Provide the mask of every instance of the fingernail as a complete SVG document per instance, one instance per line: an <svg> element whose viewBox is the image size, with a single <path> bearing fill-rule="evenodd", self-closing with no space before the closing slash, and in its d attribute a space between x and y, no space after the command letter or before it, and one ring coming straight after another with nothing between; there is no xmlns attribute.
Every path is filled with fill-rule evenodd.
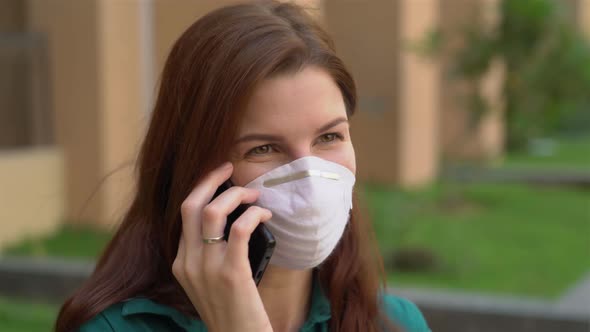
<svg viewBox="0 0 590 332"><path fill-rule="evenodd" d="M226 162L222 164L221 168L224 169L228 169L232 167L232 163L230 162Z"/></svg>

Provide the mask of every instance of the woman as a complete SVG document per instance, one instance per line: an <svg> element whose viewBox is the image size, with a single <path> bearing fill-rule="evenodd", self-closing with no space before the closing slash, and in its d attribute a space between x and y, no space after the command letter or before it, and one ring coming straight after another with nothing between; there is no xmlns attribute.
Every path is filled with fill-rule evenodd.
<svg viewBox="0 0 590 332"><path fill-rule="evenodd" d="M91 278L62 308L56 323L56 331L273 331L373 331L382 330L429 331L422 316L412 303L383 293L382 275L369 224L361 222L351 209L355 167L355 156L349 132L348 120L355 108L356 94L353 79L335 53L330 37L297 6L276 1L232 6L217 10L196 21L174 45L163 70L159 95L137 164L138 191L117 232L99 261ZM265 223L278 240L275 252L258 288L252 278L248 257L248 239L258 223ZM241 203L256 203L234 222L227 242L222 239L227 215ZM212 200L215 190L228 179L235 185ZM268 186L269 181L278 179L280 184Z"/></svg>

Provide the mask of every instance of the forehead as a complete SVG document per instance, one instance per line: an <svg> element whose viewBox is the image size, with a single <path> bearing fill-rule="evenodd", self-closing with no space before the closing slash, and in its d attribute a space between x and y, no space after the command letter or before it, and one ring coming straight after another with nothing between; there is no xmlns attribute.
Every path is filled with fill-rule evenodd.
<svg viewBox="0 0 590 332"><path fill-rule="evenodd" d="M296 126L314 126L316 123L320 125L337 117L346 117L346 108L340 90L332 78L325 70L315 67L307 67L297 73L281 75L265 80L257 86L248 102L240 128L240 133L245 133L259 129L273 129L282 130Z"/></svg>

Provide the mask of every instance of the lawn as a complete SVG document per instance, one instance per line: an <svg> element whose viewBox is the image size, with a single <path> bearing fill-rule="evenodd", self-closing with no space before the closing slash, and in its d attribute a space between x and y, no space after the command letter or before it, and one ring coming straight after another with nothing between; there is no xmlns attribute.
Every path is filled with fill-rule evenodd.
<svg viewBox="0 0 590 332"><path fill-rule="evenodd" d="M28 238L11 246L5 247L2 253L6 255L19 256L33 256L37 257L52 256L70 258L93 259L97 257L104 248L112 236L111 232L101 229L92 228L87 226L77 226L69 224L65 224L56 232L47 236L39 238Z"/></svg>
<svg viewBox="0 0 590 332"><path fill-rule="evenodd" d="M51 256L81 259L95 259L103 249L111 236L111 232L82 226L63 225L57 232L41 238L29 238L4 249L1 254L15 256L35 256L40 257ZM9 298L0 298L0 332L44 332L52 330L58 310L58 305L33 302L29 300Z"/></svg>
<svg viewBox="0 0 590 332"><path fill-rule="evenodd" d="M473 184L441 183L422 190L410 191L367 185L361 185L374 223L380 247L387 259L393 251L406 248L424 250L437 256L436 268L425 271L390 271L389 280L394 285L408 285L424 287L451 288L496 293L506 293L549 298L558 296L581 277L590 267L590 191L555 188L536 187L514 184ZM56 256L93 259L101 252L111 236L109 232L71 226L65 226L56 233L40 239L28 239L4 250L4 254L17 255Z"/></svg>
<svg viewBox="0 0 590 332"><path fill-rule="evenodd" d="M410 248L431 251L437 258L438 264L431 270L409 272L389 269L388 280L391 285L468 290L481 292L551 298L557 297L590 269L590 191L581 191L510 184L476 184L464 185L444 183L417 192L367 185L361 185L376 231L380 247L386 258L395 250ZM17 255L56 256L93 259L101 252L111 236L110 232L64 225L59 231L44 238L27 239L4 250L2 254ZM31 332L51 330L59 306L0 297L0 325L2 332Z"/></svg>
<svg viewBox="0 0 590 332"><path fill-rule="evenodd" d="M537 144L531 144L531 148L525 151L514 153L508 153L501 167L516 168L529 168L554 169L580 171L586 171L590 172L590 135L581 135L573 137L559 137L555 139L543 142L542 141Z"/></svg>
<svg viewBox="0 0 590 332"><path fill-rule="evenodd" d="M590 267L590 192L550 188L532 187L514 184L479 184L463 185L446 183L437 185L425 190L409 192L375 186L366 186L365 195L368 199L369 210L375 225L379 244L386 257L393 251L405 248L417 248L434 254L438 259L438 264L430 270L421 272L391 271L388 278L391 284L483 291L493 293L506 293L549 298L558 296L581 277Z"/></svg>
<svg viewBox="0 0 590 332"><path fill-rule="evenodd" d="M51 331L59 308L55 305L39 303L33 303L23 300L8 298L0 298L0 328L2 332L44 332Z"/></svg>

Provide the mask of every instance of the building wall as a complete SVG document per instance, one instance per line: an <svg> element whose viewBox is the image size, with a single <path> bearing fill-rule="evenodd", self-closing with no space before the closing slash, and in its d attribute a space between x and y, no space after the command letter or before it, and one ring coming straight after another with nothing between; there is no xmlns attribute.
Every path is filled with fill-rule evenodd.
<svg viewBox="0 0 590 332"><path fill-rule="evenodd" d="M369 5L363 1L349 1L345 2L326 0L325 5L325 19L326 27L335 42L337 51L355 78L358 91L358 101L357 113L352 117L351 132L355 145L359 178L375 181L382 180L391 182L396 180L398 171L398 156L399 146L396 138L397 116L396 102L398 98L399 86L398 78L400 69L397 65L399 58L399 28L397 22L398 1L377 1Z"/></svg>
<svg viewBox="0 0 590 332"><path fill-rule="evenodd" d="M590 1L586 0L579 0L577 11L577 21L583 34L585 35L588 40L590 40Z"/></svg>
<svg viewBox="0 0 590 332"><path fill-rule="evenodd" d="M79 222L97 222L107 225L118 219L133 188L131 172L135 152L146 119L141 117L139 83L141 79L138 66L139 50L138 2L114 1L28 0L28 23L30 31L44 33L47 37L49 45L49 64L56 137L56 144L63 148L65 179L65 219Z"/></svg>
<svg viewBox="0 0 590 332"><path fill-rule="evenodd" d="M48 94L48 84L44 64L46 57L44 40L40 36L27 33L27 2L18 0L5 0L1 2L0 15L0 249L4 246L20 240L26 236L37 236L53 230L62 222L64 198L63 191L64 187L63 160L61 150L51 145L50 129L54 126L50 116L50 109L43 98Z"/></svg>
<svg viewBox="0 0 590 332"><path fill-rule="evenodd" d="M19 241L24 237L34 237L53 231L61 224L63 215L65 181L64 177L62 151L55 147L0 151L0 249L5 246Z"/></svg>
<svg viewBox="0 0 590 332"><path fill-rule="evenodd" d="M27 135L29 130L27 114L24 110L28 109L26 104L27 96L27 75L22 74L28 70L28 64L25 51L14 38L15 34L24 32L25 28L26 9L23 2L16 0L5 0L0 11L0 33L10 36L0 40L0 82L0 148L11 148L26 145L29 140ZM20 108L20 112L13 111Z"/></svg>
<svg viewBox="0 0 590 332"><path fill-rule="evenodd" d="M129 205L135 189L133 170L137 152L146 125L149 118L142 100L142 81L147 79L142 71L142 44L140 18L141 12L140 8L146 1L102 1L98 0L98 16L99 56L97 65L99 69L98 83L101 102L98 112L101 123L99 135L99 177L104 177L95 195L101 199L102 208L98 218L103 224L109 225L119 221Z"/></svg>
<svg viewBox="0 0 590 332"><path fill-rule="evenodd" d="M326 26L335 40L337 51L352 72L357 82L359 98L358 113L352 118L352 130L357 154L359 178L371 182L417 186L430 182L436 175L438 164L438 75L436 66L408 49L407 45L420 39L438 24L438 1L433 0L413 1L349 1L327 0L324 5Z"/></svg>
<svg viewBox="0 0 590 332"><path fill-rule="evenodd" d="M64 174L64 219L97 223L107 226L117 223L127 206L134 189L133 164L149 118L149 107L153 102L158 77L172 44L185 29L200 16L215 8L236 1L153 0L149 1L79 0L26 0L26 25L29 31L46 34L49 47L49 73L52 92L50 101L54 117L56 144L62 151ZM407 50L407 45L424 34L440 20L440 0L357 1L317 0L301 0L324 23L335 39L338 52L353 72L359 87L359 110L353 121L353 132L359 165L359 178L366 181L414 186L428 183L435 177L438 169L439 141L439 117L442 90L437 67ZM153 51L153 63L145 55Z"/></svg>
<svg viewBox="0 0 590 332"><path fill-rule="evenodd" d="M420 1L406 0L401 2L399 13L401 44L400 61L398 65L401 69L400 76L399 97L399 125L395 128L399 130L397 137L400 149L398 158L399 172L395 183L408 188L429 185L438 176L439 162L439 148L440 113L439 96L443 88L439 79L439 69L437 64L430 61L415 51L408 50L406 46L422 39L440 23L439 10L439 0L424 0Z"/></svg>
<svg viewBox="0 0 590 332"><path fill-rule="evenodd" d="M47 0L28 0L28 27L30 31L45 34L49 45L49 72L52 95L51 101L54 117L56 143L63 151L65 178L65 218L70 219L93 219L101 214L102 206L102 197L96 197L86 205L91 192L100 179L100 146L102 122L99 111L103 102L99 85L99 49L98 10L96 1ZM80 216L80 210L85 207L84 217Z"/></svg>
<svg viewBox="0 0 590 332"><path fill-rule="evenodd" d="M33 146L53 144L53 124L51 120L51 109L48 104L49 92L49 84L46 69L46 63L48 59L47 48L47 43L42 35L27 32L27 1L5 0L0 3L0 133L0 149L12 149L23 148Z"/></svg>

